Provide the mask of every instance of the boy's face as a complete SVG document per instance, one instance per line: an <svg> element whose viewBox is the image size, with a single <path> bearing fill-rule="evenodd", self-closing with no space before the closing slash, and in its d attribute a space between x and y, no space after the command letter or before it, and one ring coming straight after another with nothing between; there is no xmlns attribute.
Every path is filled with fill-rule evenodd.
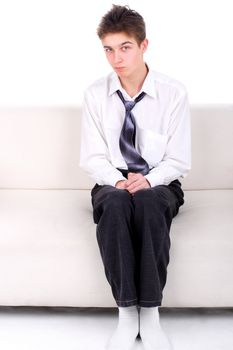
<svg viewBox="0 0 233 350"><path fill-rule="evenodd" d="M146 38L139 46L135 38L123 32L117 33L111 33L106 35L101 41L105 51L107 59L110 64L114 70L120 78L129 78L133 76L140 68L144 66L143 55L146 50L148 45L148 42Z"/></svg>

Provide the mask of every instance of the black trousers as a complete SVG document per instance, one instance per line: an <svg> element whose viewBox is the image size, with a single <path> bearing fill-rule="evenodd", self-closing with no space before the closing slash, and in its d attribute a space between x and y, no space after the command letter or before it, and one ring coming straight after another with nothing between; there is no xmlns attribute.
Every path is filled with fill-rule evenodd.
<svg viewBox="0 0 233 350"><path fill-rule="evenodd" d="M170 240L169 233L172 220L177 214L180 206L184 203L184 195L179 180L175 180L168 185L161 185L146 189L140 190L133 195L129 194L127 190L117 189L113 186L96 184L91 191L94 221L97 225L96 235L104 267L106 277L111 287L113 296L117 305L123 307L135 305L146 307L160 306L162 302L162 294L167 278L167 266L169 262L169 258Z"/></svg>

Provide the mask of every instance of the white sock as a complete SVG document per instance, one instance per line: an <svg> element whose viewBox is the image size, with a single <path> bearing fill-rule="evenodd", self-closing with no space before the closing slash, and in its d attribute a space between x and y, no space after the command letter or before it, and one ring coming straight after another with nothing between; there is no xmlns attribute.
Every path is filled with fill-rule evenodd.
<svg viewBox="0 0 233 350"><path fill-rule="evenodd" d="M173 350L169 340L162 329L160 325L159 314L158 307L140 307L140 319L139 323L140 325L140 334L145 350Z"/></svg>
<svg viewBox="0 0 233 350"><path fill-rule="evenodd" d="M118 307L119 314L118 315L118 324L114 332L108 341L105 349L110 350L130 350L134 343L139 331L139 319L138 310L137 306L130 306L128 307Z"/></svg>

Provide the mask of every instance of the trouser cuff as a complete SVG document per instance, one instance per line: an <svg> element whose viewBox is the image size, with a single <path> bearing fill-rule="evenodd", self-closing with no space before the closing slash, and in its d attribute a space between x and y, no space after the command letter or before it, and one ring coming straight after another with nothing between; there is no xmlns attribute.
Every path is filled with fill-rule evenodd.
<svg viewBox="0 0 233 350"><path fill-rule="evenodd" d="M139 306L144 307L154 307L161 306L161 301L152 301L154 302L146 301L139 301L138 304Z"/></svg>
<svg viewBox="0 0 233 350"><path fill-rule="evenodd" d="M129 306L138 305L138 301L137 299L134 299L130 300L122 301L116 300L117 306L121 307L125 307Z"/></svg>

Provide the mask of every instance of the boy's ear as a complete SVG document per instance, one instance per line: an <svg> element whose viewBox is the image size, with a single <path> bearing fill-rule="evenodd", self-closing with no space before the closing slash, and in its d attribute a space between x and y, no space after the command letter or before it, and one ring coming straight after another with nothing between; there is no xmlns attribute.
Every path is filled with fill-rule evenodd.
<svg viewBox="0 0 233 350"><path fill-rule="evenodd" d="M143 53L147 50L148 44L148 39L144 39L141 43L141 45L140 45L142 49Z"/></svg>

